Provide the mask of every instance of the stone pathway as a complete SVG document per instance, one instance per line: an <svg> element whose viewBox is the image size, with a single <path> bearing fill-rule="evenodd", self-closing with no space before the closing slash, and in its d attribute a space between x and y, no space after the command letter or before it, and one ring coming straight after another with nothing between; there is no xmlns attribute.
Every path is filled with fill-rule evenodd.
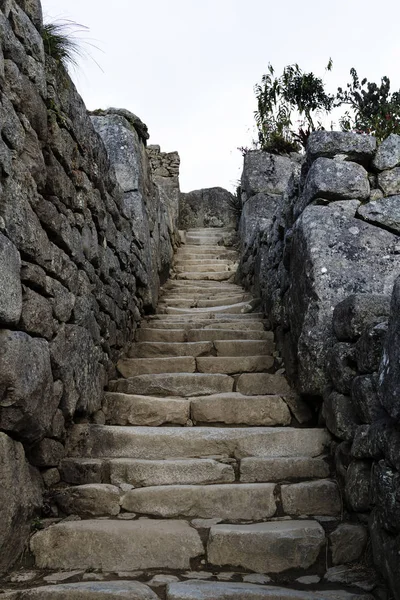
<svg viewBox="0 0 400 600"><path fill-rule="evenodd" d="M111 383L105 397L106 424L77 424L70 433L67 458L61 464L61 475L69 487L58 491L54 500L67 518L34 534L29 543L35 566L32 578L10 586L2 598L17 600L46 599L118 599L217 600L268 598L278 600L370 600L372 596L355 588L337 589L329 581L332 545L327 538L341 522L341 500L325 453L330 438L324 429L306 427L307 409L296 400L279 368L272 333L266 330L264 316L254 311L255 301L233 281L237 257L234 251L218 244L229 231L203 229L187 231L186 242L176 253L175 277L164 286L157 314L144 321L128 357L117 364L121 378Z"/></svg>

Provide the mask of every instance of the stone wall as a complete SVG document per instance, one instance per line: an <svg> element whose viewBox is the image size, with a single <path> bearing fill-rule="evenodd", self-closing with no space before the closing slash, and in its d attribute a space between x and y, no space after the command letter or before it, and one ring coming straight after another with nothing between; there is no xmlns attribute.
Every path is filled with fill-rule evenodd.
<svg viewBox="0 0 400 600"><path fill-rule="evenodd" d="M90 116L64 68L45 54L41 37L42 13L39 0L0 0L0 432L0 572L4 572L22 551L31 519L42 503L43 485L55 484L59 476L56 467L63 455L68 425L82 418L102 421L101 407L103 388L114 371L114 365L131 340L143 312L153 310L157 302L159 286L167 278L176 238L179 158L174 154L173 170L153 176L146 148L147 128L134 114L113 109Z"/></svg>
<svg viewBox="0 0 400 600"><path fill-rule="evenodd" d="M338 476L343 486L347 510L364 523L369 521L375 561L399 598L398 554L400 547L400 530L399 419L400 415L399 326L399 278L392 294L394 284L400 273L400 160L400 136L391 135L377 150L374 137L340 132L316 132L311 135L306 156L277 157L260 152L250 152L245 158L242 182L242 213L239 230L241 235L242 257L239 272L239 279L260 298L274 330L290 381L314 410L319 421L326 424L336 439L336 464Z"/></svg>
<svg viewBox="0 0 400 600"><path fill-rule="evenodd" d="M182 193L180 197L179 210L179 229L186 230L191 228L212 227L227 227L236 228L237 224L237 217L234 210L235 202L235 197L228 191L219 187L192 191L188 193Z"/></svg>

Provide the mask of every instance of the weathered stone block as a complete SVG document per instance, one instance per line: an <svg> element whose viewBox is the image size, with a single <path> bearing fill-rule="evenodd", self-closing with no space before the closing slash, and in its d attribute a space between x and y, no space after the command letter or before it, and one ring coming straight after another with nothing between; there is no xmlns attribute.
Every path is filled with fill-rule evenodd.
<svg viewBox="0 0 400 600"><path fill-rule="evenodd" d="M312 165L308 173L304 189L300 201L300 206L296 209L301 212L301 208L305 208L312 201L317 198L323 198L330 201L352 199L366 200L370 194L370 187L367 172L361 165L351 162L334 160L327 158L318 158Z"/></svg>
<svg viewBox="0 0 400 600"><path fill-rule="evenodd" d="M0 232L0 323L4 325L16 325L20 318L22 307L22 291L20 277L21 262L19 253L13 243Z"/></svg>
<svg viewBox="0 0 400 600"><path fill-rule="evenodd" d="M67 515L73 514L81 516L83 518L88 518L100 516L116 516L120 511L120 492L118 488L112 485L106 484L95 484L87 484L66 488L55 495L55 501L63 513Z"/></svg>
<svg viewBox="0 0 400 600"><path fill-rule="evenodd" d="M272 194L282 194L285 190L288 182L294 170L294 165L292 161L289 157L279 156L256 150L248 152L244 158L244 166L242 180L242 188L247 198L259 193Z"/></svg>
<svg viewBox="0 0 400 600"><path fill-rule="evenodd" d="M105 375L103 366L100 362L103 358L101 352L94 344L88 331L77 325L65 325L61 329L51 345L51 357L54 375L62 381L64 386L61 408L66 415L72 416L76 410L90 414L99 409L101 405Z"/></svg>
<svg viewBox="0 0 400 600"><path fill-rule="evenodd" d="M290 272L291 284L285 296L285 303L290 330L291 343L297 351L295 358L298 368L297 382L300 393L321 395L326 384L325 363L327 350L334 342L332 327L332 308L356 290L363 294L356 294L357 300L347 301L343 307L350 305L349 310L345 310L342 317L338 307L334 314L335 331L341 341L351 341L360 335L370 318L388 311L388 299L384 296L391 291L399 267L397 258L394 254L398 240L397 236L346 215L339 203L334 203L326 207L308 206L295 224L290 257L291 265ZM365 293L367 301L360 300Z"/></svg>
<svg viewBox="0 0 400 600"><path fill-rule="evenodd" d="M367 543L368 537L367 531L365 527L361 525L348 523L342 523L329 536L331 545L332 561L334 565L344 564L358 560L362 555L365 549Z"/></svg>
<svg viewBox="0 0 400 600"><path fill-rule="evenodd" d="M371 507L370 485L371 483L371 464L367 461L362 461L358 460L351 463L347 470L345 488L346 499L350 509L356 512L368 512Z"/></svg>
<svg viewBox="0 0 400 600"><path fill-rule="evenodd" d="M400 419L400 315L400 276L396 281L393 291L391 303L391 310L386 341L384 347L379 373L379 392L382 404L390 415L395 419Z"/></svg>
<svg viewBox="0 0 400 600"><path fill-rule="evenodd" d="M385 416L384 411L379 398L377 390L377 376L373 374L369 375L365 375L354 378L352 385L351 394L353 404L358 416L363 423L371 423Z"/></svg>
<svg viewBox="0 0 400 600"><path fill-rule="evenodd" d="M222 566L227 565L239 566L261 573L279 573L292 568L307 568L314 564L325 541L324 530L316 521L287 521L246 525L217 525L211 528L208 543L208 559L211 564Z"/></svg>
<svg viewBox="0 0 400 600"><path fill-rule="evenodd" d="M374 160L373 165L376 169L381 171L393 168L400 164L400 136L396 134L390 134L379 146Z"/></svg>
<svg viewBox="0 0 400 600"><path fill-rule="evenodd" d="M354 409L351 398L333 391L324 395L323 413L328 429L336 436L341 439L349 441L353 439L355 432L360 421Z"/></svg>
<svg viewBox="0 0 400 600"><path fill-rule="evenodd" d="M390 196L395 195L400 193L400 166L392 169L384 171L378 175L378 182L379 186L382 190L385 196Z"/></svg>
<svg viewBox="0 0 400 600"><path fill-rule="evenodd" d="M48 438L45 438L36 445L29 449L29 458L31 463L39 467L57 467L64 456L65 452L63 444L59 441Z"/></svg>
<svg viewBox="0 0 400 600"><path fill-rule="evenodd" d="M376 508L376 514L382 527L390 533L395 534L400 532L400 501L399 497L400 483L400 473L384 459L373 465L371 476L371 499Z"/></svg>
<svg viewBox="0 0 400 600"><path fill-rule="evenodd" d="M40 338L32 338L25 333L12 331L1 330L0 338L0 425L3 430L17 435L21 439L30 443L40 440L51 428L52 420L57 407L57 400L53 393L53 382L48 343Z"/></svg>
<svg viewBox="0 0 400 600"><path fill-rule="evenodd" d="M367 222L390 231L399 235L400 233L400 196L395 195L385 198L377 199L359 207L357 214Z"/></svg>
<svg viewBox="0 0 400 600"><path fill-rule="evenodd" d="M346 343L336 343L329 351L327 357L327 370L331 379L333 387L342 394L349 394L351 389L352 382L357 373L355 369L355 350L353 345Z"/></svg>
<svg viewBox="0 0 400 600"><path fill-rule="evenodd" d="M362 164L368 163L374 155L376 150L376 138L369 135L362 135L351 132L327 131L315 131L310 134L307 145L307 155L310 159L314 160L319 157L333 158L337 155L345 155L347 160L358 162Z"/></svg>
<svg viewBox="0 0 400 600"><path fill-rule="evenodd" d="M1 509L0 532L0 573L4 574L22 552L30 532L30 522L35 512L42 504L40 479L29 466L26 460L22 444L16 442L3 433L0 433L0 505Z"/></svg>
<svg viewBox="0 0 400 600"><path fill-rule="evenodd" d="M46 298L30 289L25 287L23 294L23 301L21 319L19 324L21 329L29 334L43 337L48 340L51 339L53 332L53 320L52 307L50 303Z"/></svg>
<svg viewBox="0 0 400 600"><path fill-rule="evenodd" d="M234 198L232 194L223 188L217 187L192 191L188 193L181 194L179 202L179 228L187 230L191 228L206 227L236 227L236 217L230 206L234 202Z"/></svg>
<svg viewBox="0 0 400 600"><path fill-rule="evenodd" d="M355 346L355 352L358 370L362 373L371 373L378 371L382 353L383 351L383 345L388 329L388 322L385 320L376 324L374 323L368 326L364 331Z"/></svg>

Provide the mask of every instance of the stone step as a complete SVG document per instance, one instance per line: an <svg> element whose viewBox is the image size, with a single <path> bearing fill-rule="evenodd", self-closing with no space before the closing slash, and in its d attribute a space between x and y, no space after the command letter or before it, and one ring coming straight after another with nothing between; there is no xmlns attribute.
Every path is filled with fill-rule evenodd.
<svg viewBox="0 0 400 600"><path fill-rule="evenodd" d="M211 527L208 541L207 552L208 562L213 565L222 567L226 565L248 569L256 572L271 574L281 573L290 569L307 569L315 564L326 543L325 532L318 522L310 520L292 521L280 521L247 525L218 525Z"/></svg>
<svg viewBox="0 0 400 600"><path fill-rule="evenodd" d="M244 373L238 377L236 388L238 392L249 396L266 394L281 395L287 396L293 393L285 377L277 374L261 373Z"/></svg>
<svg viewBox="0 0 400 600"><path fill-rule="evenodd" d="M120 393L106 392L104 400L104 409L106 413L106 423L113 425L159 426L165 424L186 425L190 417L190 400L183 398L156 397L137 395L132 395Z"/></svg>
<svg viewBox="0 0 400 600"><path fill-rule="evenodd" d="M191 246L181 246L178 250L175 255L176 259L180 258L197 259L217 259L221 257L225 257L229 258L234 257L235 259L238 255L238 251L229 249L219 246L210 248Z"/></svg>
<svg viewBox="0 0 400 600"><path fill-rule="evenodd" d="M207 262L207 264L197 265L189 265L185 264L183 265L175 264L173 267L174 272L179 274L183 273L187 273L189 270L191 274L200 273L217 273L225 271L232 271L237 269L237 263L220 261L216 263Z"/></svg>
<svg viewBox="0 0 400 600"><path fill-rule="evenodd" d="M308 479L320 479L329 477L330 469L327 460L323 457L312 458L303 456L287 458L244 457L240 462L240 481L256 483L257 482L275 482Z"/></svg>
<svg viewBox="0 0 400 600"><path fill-rule="evenodd" d="M221 271L216 272L202 272L198 273L189 271L177 273L177 279L180 280L197 281L201 280L210 281L226 281L233 277L235 270L231 271Z"/></svg>
<svg viewBox="0 0 400 600"><path fill-rule="evenodd" d="M196 370L196 358L190 356L182 357L145 358L131 358L118 360L117 369L122 376L128 378L144 374L177 373L194 373Z"/></svg>
<svg viewBox="0 0 400 600"><path fill-rule="evenodd" d="M117 580L119 581L84 582L42 586L21 591L6 592L2 597L5 600L114 600L159 600L159 598L148 585L136 581L126 580Z"/></svg>
<svg viewBox="0 0 400 600"><path fill-rule="evenodd" d="M184 287L171 288L162 290L160 297L164 299L166 297L174 298L191 299L200 297L204 299L217 297L223 295L239 295L239 296L247 294L244 290L239 290L228 286L221 288L213 286L211 287L203 288L195 286L188 286Z"/></svg>
<svg viewBox="0 0 400 600"><path fill-rule="evenodd" d="M204 554L204 548L198 533L183 520L152 520L144 519L135 521L113 520L87 520L59 523L33 535L30 541L30 548L33 554L36 567L40 569L96 569L106 572L116 572L149 569L190 569L190 560Z"/></svg>
<svg viewBox="0 0 400 600"><path fill-rule="evenodd" d="M109 383L109 387L110 391L132 394L162 396L177 396L181 397L200 396L233 391L234 379L228 375L222 374L182 373L165 373L161 374L151 374L141 375L126 379L120 379Z"/></svg>
<svg viewBox="0 0 400 600"><path fill-rule="evenodd" d="M208 246L217 244L222 239L222 235L208 236L190 235L186 235L186 245L197 246Z"/></svg>
<svg viewBox="0 0 400 600"><path fill-rule="evenodd" d="M207 341L211 341L215 342L218 341L231 340L235 341L240 340L250 340L271 341L272 343L273 336L272 332L249 329L250 330L242 329L235 329L236 325L232 323L232 329L213 329L211 324L210 328L199 329L195 328L191 329L187 332L187 340L191 342ZM273 347L271 342L271 348Z"/></svg>
<svg viewBox="0 0 400 600"><path fill-rule="evenodd" d="M123 497L121 501L122 508L129 512L167 518L173 518L178 517L211 519L216 518L232 521L249 520L259 521L272 517L276 511L276 502L274 496L275 485L267 484L228 484L203 486L199 485L177 485L141 488L128 491Z"/></svg>
<svg viewBox="0 0 400 600"><path fill-rule="evenodd" d="M138 342L168 342L179 343L187 341L187 330L180 328L157 329L156 324L153 328L149 328L143 327L136 331L136 338ZM157 323L156 321L153 323Z"/></svg>
<svg viewBox="0 0 400 600"><path fill-rule="evenodd" d="M117 485L128 483L138 488L152 486L187 485L205 485L221 483L234 483L235 477L233 466L213 459L190 459L168 460L155 460L129 459L120 458L107 460L107 471L112 484Z"/></svg>
<svg viewBox="0 0 400 600"><path fill-rule="evenodd" d="M235 392L194 398L191 401L191 418L193 422L202 423L222 423L229 425L265 426L286 425L290 424L291 420L291 416L287 405L281 397L277 396L257 396L247 397L241 394Z"/></svg>
<svg viewBox="0 0 400 600"><path fill-rule="evenodd" d="M194 321L180 320L175 320L171 321L169 318L165 321L161 320L152 320L143 322L143 327L157 329L178 329L176 328L189 329L194 327L197 329L201 328L210 329L232 329L233 325L231 320L219 320L217 321L213 319L195 319ZM260 320L253 320L247 319L243 321L236 321L234 325L235 330L249 330L264 331L264 322Z"/></svg>
<svg viewBox="0 0 400 600"><path fill-rule="evenodd" d="M319 590L297 590L269 585L259 585L248 583L207 581L200 581L195 579L182 582L176 582L168 584L166 600L259 600L263 599L270 600L374 600L373 596L367 593L354 593L336 589L323 589L319 586Z"/></svg>
<svg viewBox="0 0 400 600"><path fill-rule="evenodd" d="M266 371L272 368L274 364L274 358L271 356L261 355L263 356L234 356L200 357L195 359L197 371L203 373L215 373L234 374L250 372L261 372Z"/></svg>
<svg viewBox="0 0 400 600"><path fill-rule="evenodd" d="M216 350L217 356L221 356L228 357L226 356L236 357L270 355L275 349L274 343L269 340L263 341L265 340L220 340L213 343Z"/></svg>
<svg viewBox="0 0 400 600"><path fill-rule="evenodd" d="M281 493L283 513L294 516L313 515L336 516L340 515L342 511L342 504L337 483L327 480L320 480L311 482L307 481L295 484L281 485Z"/></svg>
<svg viewBox="0 0 400 600"><path fill-rule="evenodd" d="M149 358L167 356L181 357L186 356L190 356L194 357L201 356L207 356L216 351L212 342L204 341L206 342L183 342L179 343L169 342L144 342L134 343L131 347L128 354L129 358Z"/></svg>
<svg viewBox="0 0 400 600"><path fill-rule="evenodd" d="M248 302L241 302L225 305L219 305L215 307L186 309L182 308L175 308L173 307L167 308L167 314L191 314L213 313L217 312L221 314L227 313L234 314L241 314L242 312L247 310L249 306Z"/></svg>
<svg viewBox="0 0 400 600"><path fill-rule="evenodd" d="M189 266L207 265L208 264L214 265L223 264L230 264L233 262L238 262L225 258L215 258L211 257L203 258L188 258L184 256L179 257L175 257L174 266L184 265Z"/></svg>
<svg viewBox="0 0 400 600"><path fill-rule="evenodd" d="M187 313L177 314L171 314L167 315L163 314L156 314L149 317L146 322L155 322L160 321L173 323L174 322L186 321L187 322L211 320L210 325L214 322L218 322L220 321L227 322L231 321L237 323L244 323L247 321L256 321L267 322L267 321L262 313L247 313L235 314L214 312L210 312L194 314Z"/></svg>
<svg viewBox="0 0 400 600"><path fill-rule="evenodd" d="M179 357L190 356L194 357L215 355L220 356L241 356L268 355L274 351L274 344L269 340L264 341L242 340L227 340L223 341L183 342L179 343L169 342L139 342L132 345L128 353L129 358Z"/></svg>
<svg viewBox="0 0 400 600"><path fill-rule="evenodd" d="M221 296L204 297L180 298L178 294L177 297L172 297L168 296L161 298L158 307L158 312L161 312L160 308L165 306L179 308L205 308L223 306L238 303L247 302L252 299L247 294L243 294L239 295L233 295L229 296L225 295Z"/></svg>
<svg viewBox="0 0 400 600"><path fill-rule="evenodd" d="M241 427L237 428L221 427L132 427L82 424L71 427L67 447L67 456L72 457L109 458L137 458L151 460L156 460L173 458L228 457L242 458L250 456L277 457L316 457L323 454L330 440L328 432L323 429L290 428L282 427Z"/></svg>

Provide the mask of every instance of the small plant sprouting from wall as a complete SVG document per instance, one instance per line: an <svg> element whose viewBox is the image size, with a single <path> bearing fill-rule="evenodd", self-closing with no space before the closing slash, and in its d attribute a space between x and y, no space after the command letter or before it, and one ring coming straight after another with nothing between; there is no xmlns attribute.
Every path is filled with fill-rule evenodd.
<svg viewBox="0 0 400 600"><path fill-rule="evenodd" d="M67 69L69 65L77 67L78 60L84 53L81 45L81 41L76 37L77 33L87 32L89 28L71 21L58 21L60 22L47 23L43 25L42 36L45 53L53 58Z"/></svg>

